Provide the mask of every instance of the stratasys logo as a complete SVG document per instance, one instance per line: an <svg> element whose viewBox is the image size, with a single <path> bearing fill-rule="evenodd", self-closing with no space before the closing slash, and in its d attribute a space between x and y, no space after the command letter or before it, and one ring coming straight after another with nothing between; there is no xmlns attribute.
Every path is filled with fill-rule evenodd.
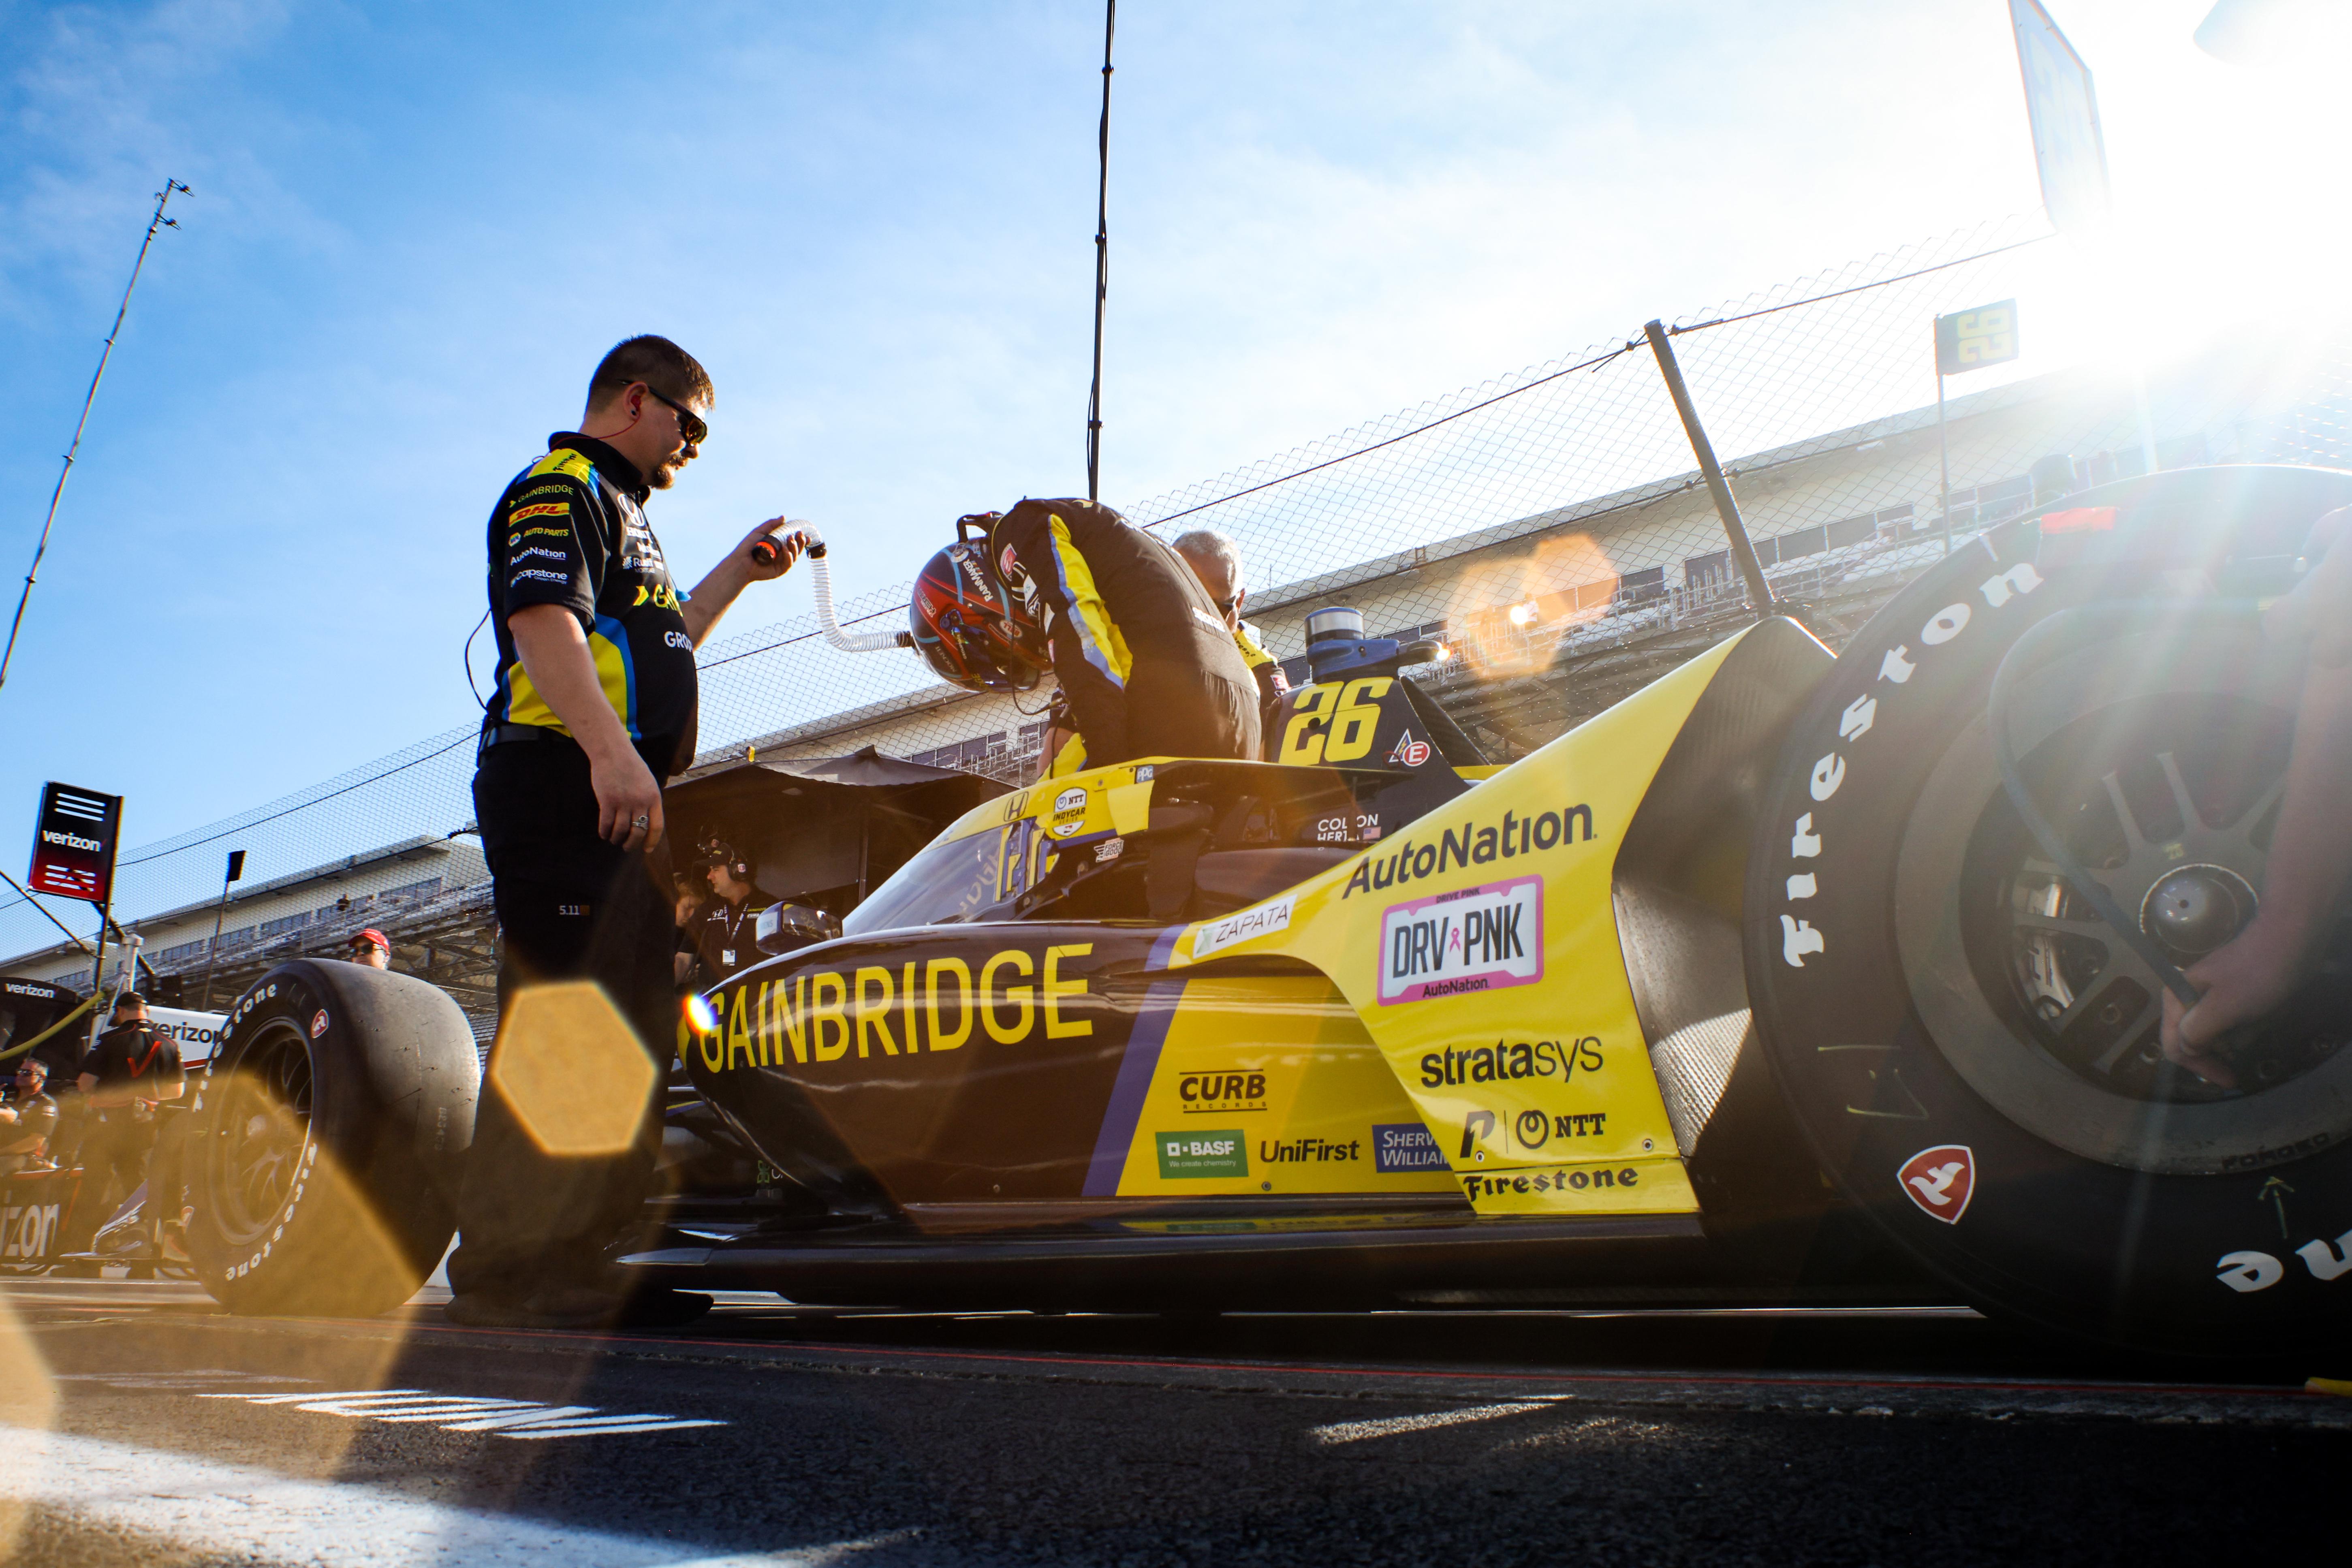
<svg viewBox="0 0 2352 1568"><path fill-rule="evenodd" d="M101 841L68 833L45 829L39 834L43 841L53 846L94 853L103 851L104 846Z"/></svg>

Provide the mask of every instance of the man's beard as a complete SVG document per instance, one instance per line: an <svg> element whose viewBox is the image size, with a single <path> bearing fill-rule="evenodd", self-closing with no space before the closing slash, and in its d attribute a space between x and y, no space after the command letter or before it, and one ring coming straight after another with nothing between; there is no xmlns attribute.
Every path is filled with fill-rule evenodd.
<svg viewBox="0 0 2352 1568"><path fill-rule="evenodd" d="M646 478L647 488L654 490L666 490L673 486L678 471L684 466L681 459L668 459L657 465Z"/></svg>

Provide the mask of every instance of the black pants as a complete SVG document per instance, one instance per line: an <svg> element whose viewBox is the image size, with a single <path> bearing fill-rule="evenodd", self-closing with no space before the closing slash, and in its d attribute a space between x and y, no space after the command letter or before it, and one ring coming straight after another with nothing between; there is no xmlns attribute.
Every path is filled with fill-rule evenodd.
<svg viewBox="0 0 2352 1568"><path fill-rule="evenodd" d="M1255 681L1244 688L1209 673L1160 662L1139 660L1129 677L1126 691L1127 749L1123 758L1097 757L1089 742L1089 765L1149 756L1257 760L1262 750L1258 692Z"/></svg>
<svg viewBox="0 0 2352 1568"><path fill-rule="evenodd" d="M505 742L483 752L474 781L474 799L504 946L499 987L502 1017L522 988L543 980L595 979L632 1025L640 1045L664 1069L675 1049L677 1006L670 960L677 932L663 867L600 838L588 762L577 745L560 741ZM524 1298L539 1288L595 1285L605 1248L639 1214L651 1190L661 1135L661 1096L651 1096L638 1139L625 1152L609 1156L560 1156L541 1149L498 1091L485 1084L459 1203L460 1244L447 1269L454 1291ZM508 1043L503 1028L492 1058Z"/></svg>
<svg viewBox="0 0 2352 1568"><path fill-rule="evenodd" d="M149 1157L156 1142L157 1126L153 1120L138 1120L127 1104L96 1112L88 1124L79 1156L85 1170L83 1193L91 1202L96 1221L100 1223L147 1180Z"/></svg>

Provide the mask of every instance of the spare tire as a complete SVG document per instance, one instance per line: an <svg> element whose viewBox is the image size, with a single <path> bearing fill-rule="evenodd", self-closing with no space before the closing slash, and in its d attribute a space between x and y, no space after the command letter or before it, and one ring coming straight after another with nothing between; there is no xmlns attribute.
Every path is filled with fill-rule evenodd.
<svg viewBox="0 0 2352 1568"><path fill-rule="evenodd" d="M338 961L303 959L274 968L230 1007L218 1047L194 1093L183 1171L190 1206L187 1248L201 1284L233 1313L370 1316L404 1303L432 1270L453 1236L460 1162L472 1136L480 1068L467 1019L446 994L419 979Z"/></svg>
<svg viewBox="0 0 2352 1568"><path fill-rule="evenodd" d="M2234 931L2260 888L2294 717L2297 667L2241 614L2233 626L2212 612L2231 593L2275 592L2313 520L2352 499L2352 474L2244 468L2160 475L2069 498L2047 531L2040 515L1995 528L1932 567L1854 636L1796 724L1766 795L1748 863L1746 965L1759 1026L1793 1115L1843 1196L1981 1309L2144 1349L2243 1355L2283 1352L2352 1318L2352 953L2336 952L2302 994L2237 1047L2243 1089L2223 1091L2163 1061L2157 1046L2163 974L2098 914L2041 847L2002 782L1994 744L1998 720L2030 799L2076 865L2166 943L2187 939L2147 912L2184 877L2208 907L2244 907L2202 946L2166 950L2180 968ZM2021 651L1997 714L1988 711L1997 668L2027 631L2073 609Z"/></svg>

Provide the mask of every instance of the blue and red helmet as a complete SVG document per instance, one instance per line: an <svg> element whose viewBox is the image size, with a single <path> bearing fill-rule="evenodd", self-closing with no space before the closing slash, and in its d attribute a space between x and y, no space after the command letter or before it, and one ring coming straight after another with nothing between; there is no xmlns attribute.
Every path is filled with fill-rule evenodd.
<svg viewBox="0 0 2352 1568"><path fill-rule="evenodd" d="M1033 586L1009 549L1001 562L991 558L988 534L1001 514L984 513L958 519L959 541L936 552L917 576L910 599L909 622L916 648L942 679L973 691L1026 691L1036 687L1053 661Z"/></svg>

